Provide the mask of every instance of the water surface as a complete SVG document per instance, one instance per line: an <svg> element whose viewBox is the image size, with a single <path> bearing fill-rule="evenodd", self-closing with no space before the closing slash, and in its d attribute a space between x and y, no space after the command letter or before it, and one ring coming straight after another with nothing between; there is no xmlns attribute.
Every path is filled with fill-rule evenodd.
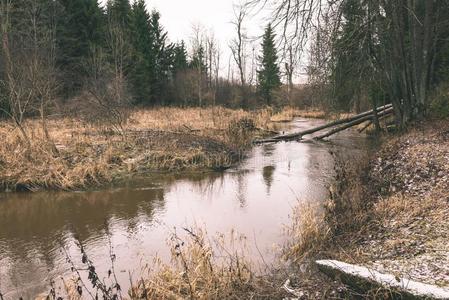
<svg viewBox="0 0 449 300"><path fill-rule="evenodd" d="M351 130L332 137L331 142L295 142L271 144L256 146L238 166L223 172L214 172L174 175L153 175L144 179L134 179L119 186L97 191L79 192L0 193L0 290L7 299L16 299L20 296L27 300L46 290L51 280L69 274L70 267L66 259L68 254L76 259L80 254L73 242L75 234L81 241L101 274L105 276L110 265L108 231L117 258L116 265L118 279L125 291L129 286L129 273L134 278L139 278L143 267L156 255L164 259L170 258L166 240L173 228L189 227L195 224L206 227L209 234L226 233L233 229L246 236L250 256L256 261L262 258L269 262L274 260L277 247L286 240L282 229L288 222L292 207L299 201L323 202L327 197L327 187L333 177L333 161L330 151L338 151L352 158L360 154L367 144L366 139ZM321 120L298 119L284 126L284 131L295 131L323 124Z"/></svg>

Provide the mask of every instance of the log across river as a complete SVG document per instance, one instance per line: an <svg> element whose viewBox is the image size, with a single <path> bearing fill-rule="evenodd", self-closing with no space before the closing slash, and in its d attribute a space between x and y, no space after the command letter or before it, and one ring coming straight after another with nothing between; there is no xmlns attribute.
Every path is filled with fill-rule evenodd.
<svg viewBox="0 0 449 300"><path fill-rule="evenodd" d="M299 140L303 138L303 136L312 134L327 129L334 128L320 135L314 137L314 139L318 140L326 138L334 134L365 122L372 121L375 117L379 117L378 118L387 116L393 113L394 110L391 104L377 108L376 110L372 110L347 118L341 119L322 125L314 127L304 130L292 133L275 136L267 139L254 140L254 144L270 143L274 142L287 141Z"/></svg>

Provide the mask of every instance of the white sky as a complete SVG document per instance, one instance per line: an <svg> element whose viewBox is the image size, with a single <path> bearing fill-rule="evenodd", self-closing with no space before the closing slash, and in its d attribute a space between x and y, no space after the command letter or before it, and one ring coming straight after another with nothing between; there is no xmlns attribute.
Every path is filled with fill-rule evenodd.
<svg viewBox="0 0 449 300"><path fill-rule="evenodd" d="M162 22L168 31L170 36L173 40L182 39L187 39L191 34L191 30L192 24L202 23L205 27L214 29L217 36L222 38L231 36L229 34L232 30L231 20L233 15L232 6L232 1L220 0L147 0L147 7L150 9L154 7L162 14Z"/></svg>
<svg viewBox="0 0 449 300"><path fill-rule="evenodd" d="M235 37L235 28L231 22L235 19L234 14L234 5L239 3L238 1L228 0L146 0L148 10L155 8L161 13L161 23L168 32L169 38L173 42L184 40L189 47L192 34L192 26L198 24L208 31L212 31L219 42L222 54L221 63L222 73L227 69L228 63L231 52L229 48L230 41ZM246 19L244 25L248 37L255 38L261 36L264 28L268 22L262 13L255 16L250 14Z"/></svg>

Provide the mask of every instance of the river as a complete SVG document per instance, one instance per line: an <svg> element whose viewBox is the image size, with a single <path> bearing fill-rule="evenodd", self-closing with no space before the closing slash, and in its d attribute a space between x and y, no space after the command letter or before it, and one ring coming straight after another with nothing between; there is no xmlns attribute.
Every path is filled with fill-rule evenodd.
<svg viewBox="0 0 449 300"><path fill-rule="evenodd" d="M328 186L333 179L333 158L329 151L337 151L352 158L363 153L368 144L367 139L354 131L346 131L333 136L329 142L290 142L255 146L238 166L222 172L211 172L188 174L154 174L141 179L133 178L118 185L93 191L69 192L0 193L0 290L6 299L34 299L35 295L48 290L51 280L70 275L70 266L67 262L67 254L79 259L79 251L75 244L75 235L81 241L100 274L106 276L110 265L109 240L117 257L115 265L119 281L125 291L129 286L129 273L134 278L139 278L143 267L157 255L164 260L169 259L169 248L166 241L173 229L195 225L206 228L209 234L224 233L234 230L246 236L250 257L255 261L262 259L270 263L276 259L277 250L285 241L284 226L288 224L292 208L299 201L323 202L328 196ZM281 126L286 133L324 124L322 120L297 119Z"/></svg>

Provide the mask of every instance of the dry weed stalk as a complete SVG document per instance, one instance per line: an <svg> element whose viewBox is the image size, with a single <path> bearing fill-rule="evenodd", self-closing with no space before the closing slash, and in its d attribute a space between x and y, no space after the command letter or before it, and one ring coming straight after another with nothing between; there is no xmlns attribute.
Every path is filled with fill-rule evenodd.
<svg viewBox="0 0 449 300"><path fill-rule="evenodd" d="M321 250L323 245L329 236L330 229L327 223L326 223L318 205L314 205L307 203L298 203L293 209L291 219L291 223L287 228L287 233L290 238L286 246L284 254L285 258L289 259L295 262L300 262Z"/></svg>
<svg viewBox="0 0 449 300"><path fill-rule="evenodd" d="M160 264L158 271L150 273L148 279L140 281L138 285L133 288L131 294L138 299L224 299L237 298L241 295L248 295L255 289L256 279L251 266L245 257L244 237L233 232L227 237L222 235L212 241L208 240L206 231L197 227L193 229L183 229L187 236L183 239L175 231L169 241L172 252L172 263L168 265Z"/></svg>

